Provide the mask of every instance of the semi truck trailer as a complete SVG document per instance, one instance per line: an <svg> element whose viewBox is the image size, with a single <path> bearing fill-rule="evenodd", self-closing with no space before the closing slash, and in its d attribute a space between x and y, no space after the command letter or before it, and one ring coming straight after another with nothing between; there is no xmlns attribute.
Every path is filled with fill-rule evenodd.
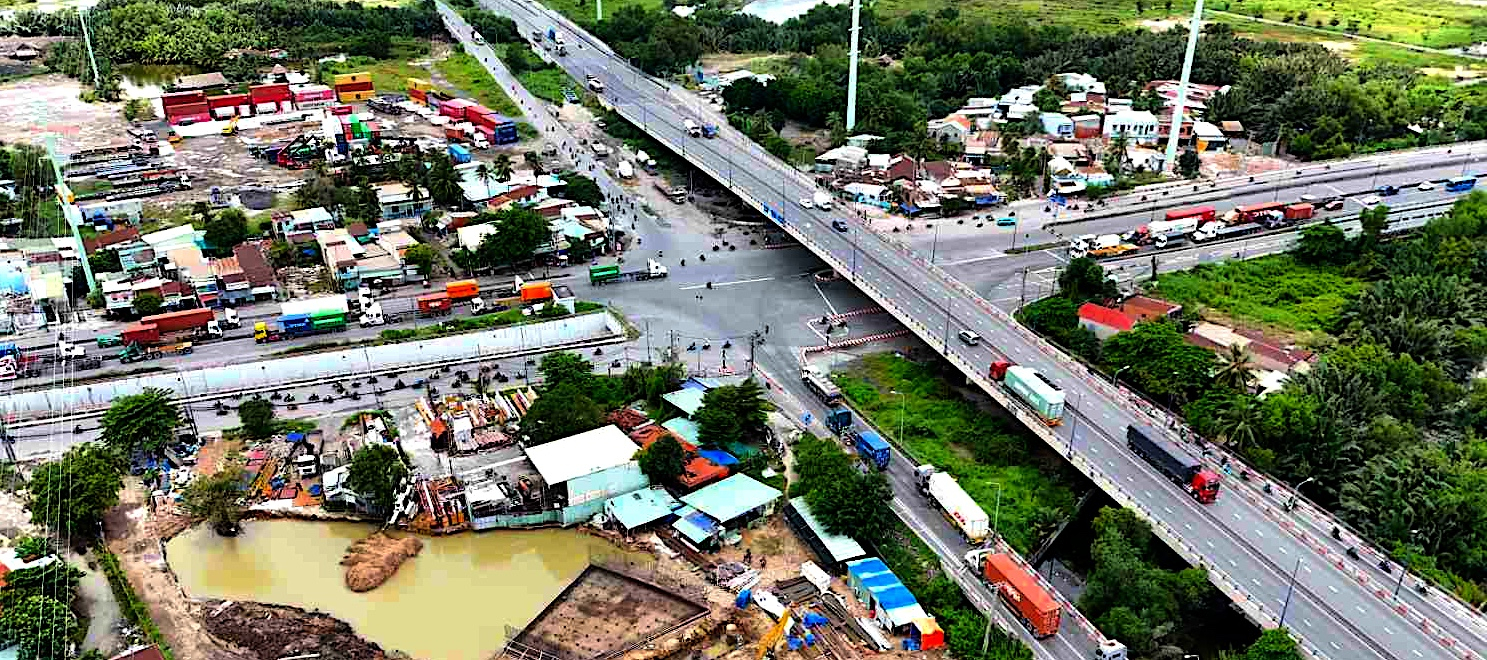
<svg viewBox="0 0 1487 660"><path fill-rule="evenodd" d="M1127 425L1127 443L1130 450L1145 460L1169 479L1184 489L1197 501L1207 504L1216 501L1221 481L1218 474L1204 467L1202 463L1173 442L1167 439L1155 428L1139 428L1134 425Z"/></svg>
<svg viewBox="0 0 1487 660"><path fill-rule="evenodd" d="M881 471L887 469L891 458L891 449L888 443L877 433L870 430L852 432L853 444L857 452L863 461Z"/></svg>
<svg viewBox="0 0 1487 660"><path fill-rule="evenodd" d="M619 264L598 265L592 266L589 271L592 286L613 283L667 278L668 274L668 268L653 259L647 259L646 268L629 271L621 271Z"/></svg>
<svg viewBox="0 0 1487 660"><path fill-rule="evenodd" d="M1042 639L1057 634L1060 623L1061 608L1058 602L1041 584L1035 576L1031 574L1010 555L1003 553L986 554L980 568L982 577L995 588L1004 603L1024 627L1037 638Z"/></svg>
<svg viewBox="0 0 1487 660"><path fill-rule="evenodd" d="M808 367L802 370L802 380L806 387L824 403L830 405L843 401L842 391L826 375L811 367Z"/></svg>
<svg viewBox="0 0 1487 660"><path fill-rule="evenodd" d="M920 492L932 501L968 542L979 543L985 540L989 532L989 518L976 502L962 489L951 475L940 471L932 465L920 465L915 470Z"/></svg>

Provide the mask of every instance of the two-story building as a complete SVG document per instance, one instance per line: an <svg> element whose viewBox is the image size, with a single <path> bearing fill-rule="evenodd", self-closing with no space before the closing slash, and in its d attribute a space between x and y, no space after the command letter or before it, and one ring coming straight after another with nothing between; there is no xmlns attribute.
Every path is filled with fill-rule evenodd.
<svg viewBox="0 0 1487 660"><path fill-rule="evenodd" d="M422 216L433 209L433 204L426 191L420 191L420 195L415 198L412 189L400 182L389 182L374 186L383 219L408 218L417 218Z"/></svg>
<svg viewBox="0 0 1487 660"><path fill-rule="evenodd" d="M1126 110L1105 115L1103 134L1107 140L1119 137L1123 137L1129 142L1137 144L1154 144L1158 142L1159 136L1159 121L1153 113L1147 111Z"/></svg>

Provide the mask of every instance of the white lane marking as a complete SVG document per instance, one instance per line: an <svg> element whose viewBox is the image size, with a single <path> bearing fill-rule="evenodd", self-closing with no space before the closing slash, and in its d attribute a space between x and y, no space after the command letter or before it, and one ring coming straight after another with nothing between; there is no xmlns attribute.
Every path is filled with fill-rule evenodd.
<svg viewBox="0 0 1487 660"><path fill-rule="evenodd" d="M1355 609L1361 613L1366 614L1366 610L1360 605L1355 605Z"/></svg>
<svg viewBox="0 0 1487 660"><path fill-rule="evenodd" d="M1283 554L1289 554L1285 547L1281 546L1283 547L1278 547L1278 550Z"/></svg>
<svg viewBox="0 0 1487 660"><path fill-rule="evenodd" d="M1338 589L1334 586L1329 584L1328 588L1331 592L1335 594L1339 593Z"/></svg>
<svg viewBox="0 0 1487 660"><path fill-rule="evenodd" d="M1304 618L1303 617L1303 622L1306 626L1311 627L1315 626L1314 625L1310 619Z"/></svg>
<svg viewBox="0 0 1487 660"><path fill-rule="evenodd" d="M717 283L717 282L712 283L713 288L723 287L744 284L761 282L775 280L773 276L743 280ZM693 290L707 288L705 283L700 285L695 285L680 287L680 290Z"/></svg>

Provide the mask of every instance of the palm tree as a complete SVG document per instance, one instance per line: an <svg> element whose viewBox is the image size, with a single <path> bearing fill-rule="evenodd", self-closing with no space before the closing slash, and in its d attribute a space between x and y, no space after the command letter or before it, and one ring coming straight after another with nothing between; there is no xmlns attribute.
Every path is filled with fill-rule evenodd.
<svg viewBox="0 0 1487 660"><path fill-rule="evenodd" d="M1220 365L1215 377L1216 384L1238 391L1248 392L1254 379L1255 366L1250 352L1237 343L1229 345L1227 351L1219 356Z"/></svg>
<svg viewBox="0 0 1487 660"><path fill-rule="evenodd" d="M509 181L513 172L513 164L509 155L505 154L498 154L494 160L491 170L497 179L503 181Z"/></svg>
<svg viewBox="0 0 1487 660"><path fill-rule="evenodd" d="M1240 452L1255 442L1257 430L1260 422L1260 410L1256 399L1249 396L1241 395L1233 398L1229 406L1219 415L1217 426L1218 431L1225 440L1225 444L1235 451Z"/></svg>
<svg viewBox="0 0 1487 660"><path fill-rule="evenodd" d="M492 197L490 186L490 181L496 178L491 166L485 162L480 162L475 169L474 172L479 180L485 185L485 194L486 198Z"/></svg>

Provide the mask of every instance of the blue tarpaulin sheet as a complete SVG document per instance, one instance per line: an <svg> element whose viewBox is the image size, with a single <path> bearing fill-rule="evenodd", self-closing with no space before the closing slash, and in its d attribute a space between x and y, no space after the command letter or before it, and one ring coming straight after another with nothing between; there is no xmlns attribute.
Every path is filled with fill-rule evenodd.
<svg viewBox="0 0 1487 660"><path fill-rule="evenodd" d="M725 451L713 449L703 449L698 451L699 455L716 464L722 466L730 466L738 463L738 459L731 454Z"/></svg>

